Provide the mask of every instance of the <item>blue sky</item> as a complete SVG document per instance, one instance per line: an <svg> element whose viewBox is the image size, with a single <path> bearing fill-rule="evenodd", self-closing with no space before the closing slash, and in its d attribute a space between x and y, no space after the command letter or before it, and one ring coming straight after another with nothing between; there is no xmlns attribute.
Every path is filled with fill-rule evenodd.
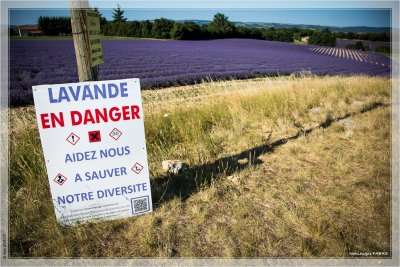
<svg viewBox="0 0 400 267"><path fill-rule="evenodd" d="M383 27L390 27L390 10L378 9L176 9L123 9L125 17L129 20L143 20L148 19L150 20L162 17L175 20L188 20L192 19L199 20L211 20L214 14L218 12L222 13L229 17L229 21L256 22L285 23L294 24L305 24L331 26L360 26ZM10 9L10 25L36 24L38 16L69 16L69 9ZM112 19L113 9L100 9L100 11L108 20Z"/></svg>

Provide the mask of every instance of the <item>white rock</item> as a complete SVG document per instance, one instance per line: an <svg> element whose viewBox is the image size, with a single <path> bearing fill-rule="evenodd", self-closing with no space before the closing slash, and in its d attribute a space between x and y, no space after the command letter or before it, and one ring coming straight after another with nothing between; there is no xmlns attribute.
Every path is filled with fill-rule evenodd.
<svg viewBox="0 0 400 267"><path fill-rule="evenodd" d="M364 102L355 100L356 101L354 101L350 104L353 106L360 106L364 104Z"/></svg>
<svg viewBox="0 0 400 267"><path fill-rule="evenodd" d="M309 109L309 112L314 114L317 113L321 113L322 112L322 108L318 107L314 107L316 108Z"/></svg>
<svg viewBox="0 0 400 267"><path fill-rule="evenodd" d="M249 159L248 158L245 158L237 160L237 163L241 165L247 164L249 161Z"/></svg>
<svg viewBox="0 0 400 267"><path fill-rule="evenodd" d="M23 197L28 191L25 187L21 187L16 193L16 197L17 199Z"/></svg>
<svg viewBox="0 0 400 267"><path fill-rule="evenodd" d="M337 121L345 127L349 128L356 127L358 124L359 123L354 120L350 119L346 118L348 119L344 119Z"/></svg>
<svg viewBox="0 0 400 267"><path fill-rule="evenodd" d="M162 163L163 170L167 171L168 173L177 174L182 172L188 169L188 165L178 160L163 160Z"/></svg>
<svg viewBox="0 0 400 267"><path fill-rule="evenodd" d="M230 175L232 176L228 176L227 179L228 180L234 183L238 183L239 181L239 176L235 175Z"/></svg>

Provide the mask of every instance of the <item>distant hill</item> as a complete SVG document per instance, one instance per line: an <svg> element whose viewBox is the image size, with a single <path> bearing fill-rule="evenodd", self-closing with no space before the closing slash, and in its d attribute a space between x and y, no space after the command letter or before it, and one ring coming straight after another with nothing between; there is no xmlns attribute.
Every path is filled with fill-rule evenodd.
<svg viewBox="0 0 400 267"><path fill-rule="evenodd" d="M390 33L390 27L379 27L357 26L342 27L330 26L315 25L301 24L290 24L276 23L254 22L232 22L237 26L243 26L251 28L268 28L272 27L277 28L291 28L314 29L318 30L328 28L332 31L337 32L344 32L367 33ZM177 22L186 22L191 21L199 25L203 25L212 22L208 20L180 20Z"/></svg>
<svg viewBox="0 0 400 267"><path fill-rule="evenodd" d="M174 20L177 22L193 22L199 25L209 24L212 21L208 20Z"/></svg>

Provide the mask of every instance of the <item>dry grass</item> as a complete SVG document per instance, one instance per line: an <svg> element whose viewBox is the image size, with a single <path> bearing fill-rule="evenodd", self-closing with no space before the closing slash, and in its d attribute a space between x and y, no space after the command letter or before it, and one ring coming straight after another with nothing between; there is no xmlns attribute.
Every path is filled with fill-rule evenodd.
<svg viewBox="0 0 400 267"><path fill-rule="evenodd" d="M390 107L390 79L358 76L350 77L305 77L268 78L243 81L215 82L185 87L143 92L147 144L155 211L151 214L128 219L81 225L69 228L59 227L55 220L33 107L10 110L10 230L11 256L48 257L297 257L348 257L350 252L390 252ZM161 168L161 161L167 159L180 159L192 166L186 174L175 176L166 175ZM353 114L352 127L344 126L335 119ZM279 140L291 136L297 137L285 143ZM306 130L316 126L312 132ZM318 128L319 123L326 128Z"/></svg>

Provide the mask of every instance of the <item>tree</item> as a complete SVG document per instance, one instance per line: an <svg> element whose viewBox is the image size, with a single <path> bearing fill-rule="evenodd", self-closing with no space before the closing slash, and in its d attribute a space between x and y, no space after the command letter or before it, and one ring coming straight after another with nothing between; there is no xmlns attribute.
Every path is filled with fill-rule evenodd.
<svg viewBox="0 0 400 267"><path fill-rule="evenodd" d="M140 22L140 37L145 38L151 38L152 36L151 30L152 28L152 24L149 20L145 20Z"/></svg>
<svg viewBox="0 0 400 267"><path fill-rule="evenodd" d="M173 22L169 20L164 18L159 18L161 19L155 19L152 26L152 32L153 38L162 39L166 39L170 38L170 34L171 30L173 27Z"/></svg>
<svg viewBox="0 0 400 267"><path fill-rule="evenodd" d="M273 41L271 40L275 40L276 32L274 27L270 27L272 28L264 29L263 28L262 35L263 39Z"/></svg>
<svg viewBox="0 0 400 267"><path fill-rule="evenodd" d="M192 40L201 39L202 37L202 33L200 27L200 26L193 22L187 22L181 23L175 22L171 30L170 35L172 39L181 40Z"/></svg>
<svg viewBox="0 0 400 267"><path fill-rule="evenodd" d="M69 17L55 17L57 16L50 17L44 16L40 16L38 19L38 25L39 27L45 35L51 36L64 35L71 34L72 31L71 26L71 18Z"/></svg>
<svg viewBox="0 0 400 267"><path fill-rule="evenodd" d="M18 33L15 28L11 27L9 27L9 36L17 36L18 34Z"/></svg>
<svg viewBox="0 0 400 267"><path fill-rule="evenodd" d="M276 31L275 39L274 39L275 41L286 42L294 42L293 35L293 33L291 29L280 29Z"/></svg>
<svg viewBox="0 0 400 267"><path fill-rule="evenodd" d="M346 38L349 39L355 39L356 38L356 34L353 32L347 32L346 34Z"/></svg>
<svg viewBox="0 0 400 267"><path fill-rule="evenodd" d="M128 22L129 29L128 31L128 35L126 36L135 37L139 37L141 36L140 23L139 21L130 21L132 22Z"/></svg>
<svg viewBox="0 0 400 267"><path fill-rule="evenodd" d="M213 20L208 26L209 30L215 39L216 38L221 38L232 37L235 31L235 27L233 23L229 21L227 17L224 14L218 13L216 15L215 13Z"/></svg>
<svg viewBox="0 0 400 267"><path fill-rule="evenodd" d="M293 39L296 40L301 41L301 33L297 32L293 34Z"/></svg>
<svg viewBox="0 0 400 267"><path fill-rule="evenodd" d="M124 11L122 11L120 6L119 3L116 9L114 9L113 18L113 22L126 22L127 19L123 16Z"/></svg>
<svg viewBox="0 0 400 267"><path fill-rule="evenodd" d="M246 38L261 39L262 39L262 31L259 29L255 28L251 28L250 31L250 35Z"/></svg>
<svg viewBox="0 0 400 267"><path fill-rule="evenodd" d="M314 31L314 33L309 37L308 44L311 44L325 46L329 46L334 47L336 44L336 38L334 34L328 29L330 28L326 28L321 31Z"/></svg>
<svg viewBox="0 0 400 267"><path fill-rule="evenodd" d="M236 27L236 33L238 38L247 38L251 35L251 31L250 28L241 26L237 26L239 27Z"/></svg>
<svg viewBox="0 0 400 267"><path fill-rule="evenodd" d="M357 41L355 44L355 49L358 50L364 50L364 45L362 41Z"/></svg>
<svg viewBox="0 0 400 267"><path fill-rule="evenodd" d="M346 33L342 32L336 32L335 35L336 38L346 38Z"/></svg>

